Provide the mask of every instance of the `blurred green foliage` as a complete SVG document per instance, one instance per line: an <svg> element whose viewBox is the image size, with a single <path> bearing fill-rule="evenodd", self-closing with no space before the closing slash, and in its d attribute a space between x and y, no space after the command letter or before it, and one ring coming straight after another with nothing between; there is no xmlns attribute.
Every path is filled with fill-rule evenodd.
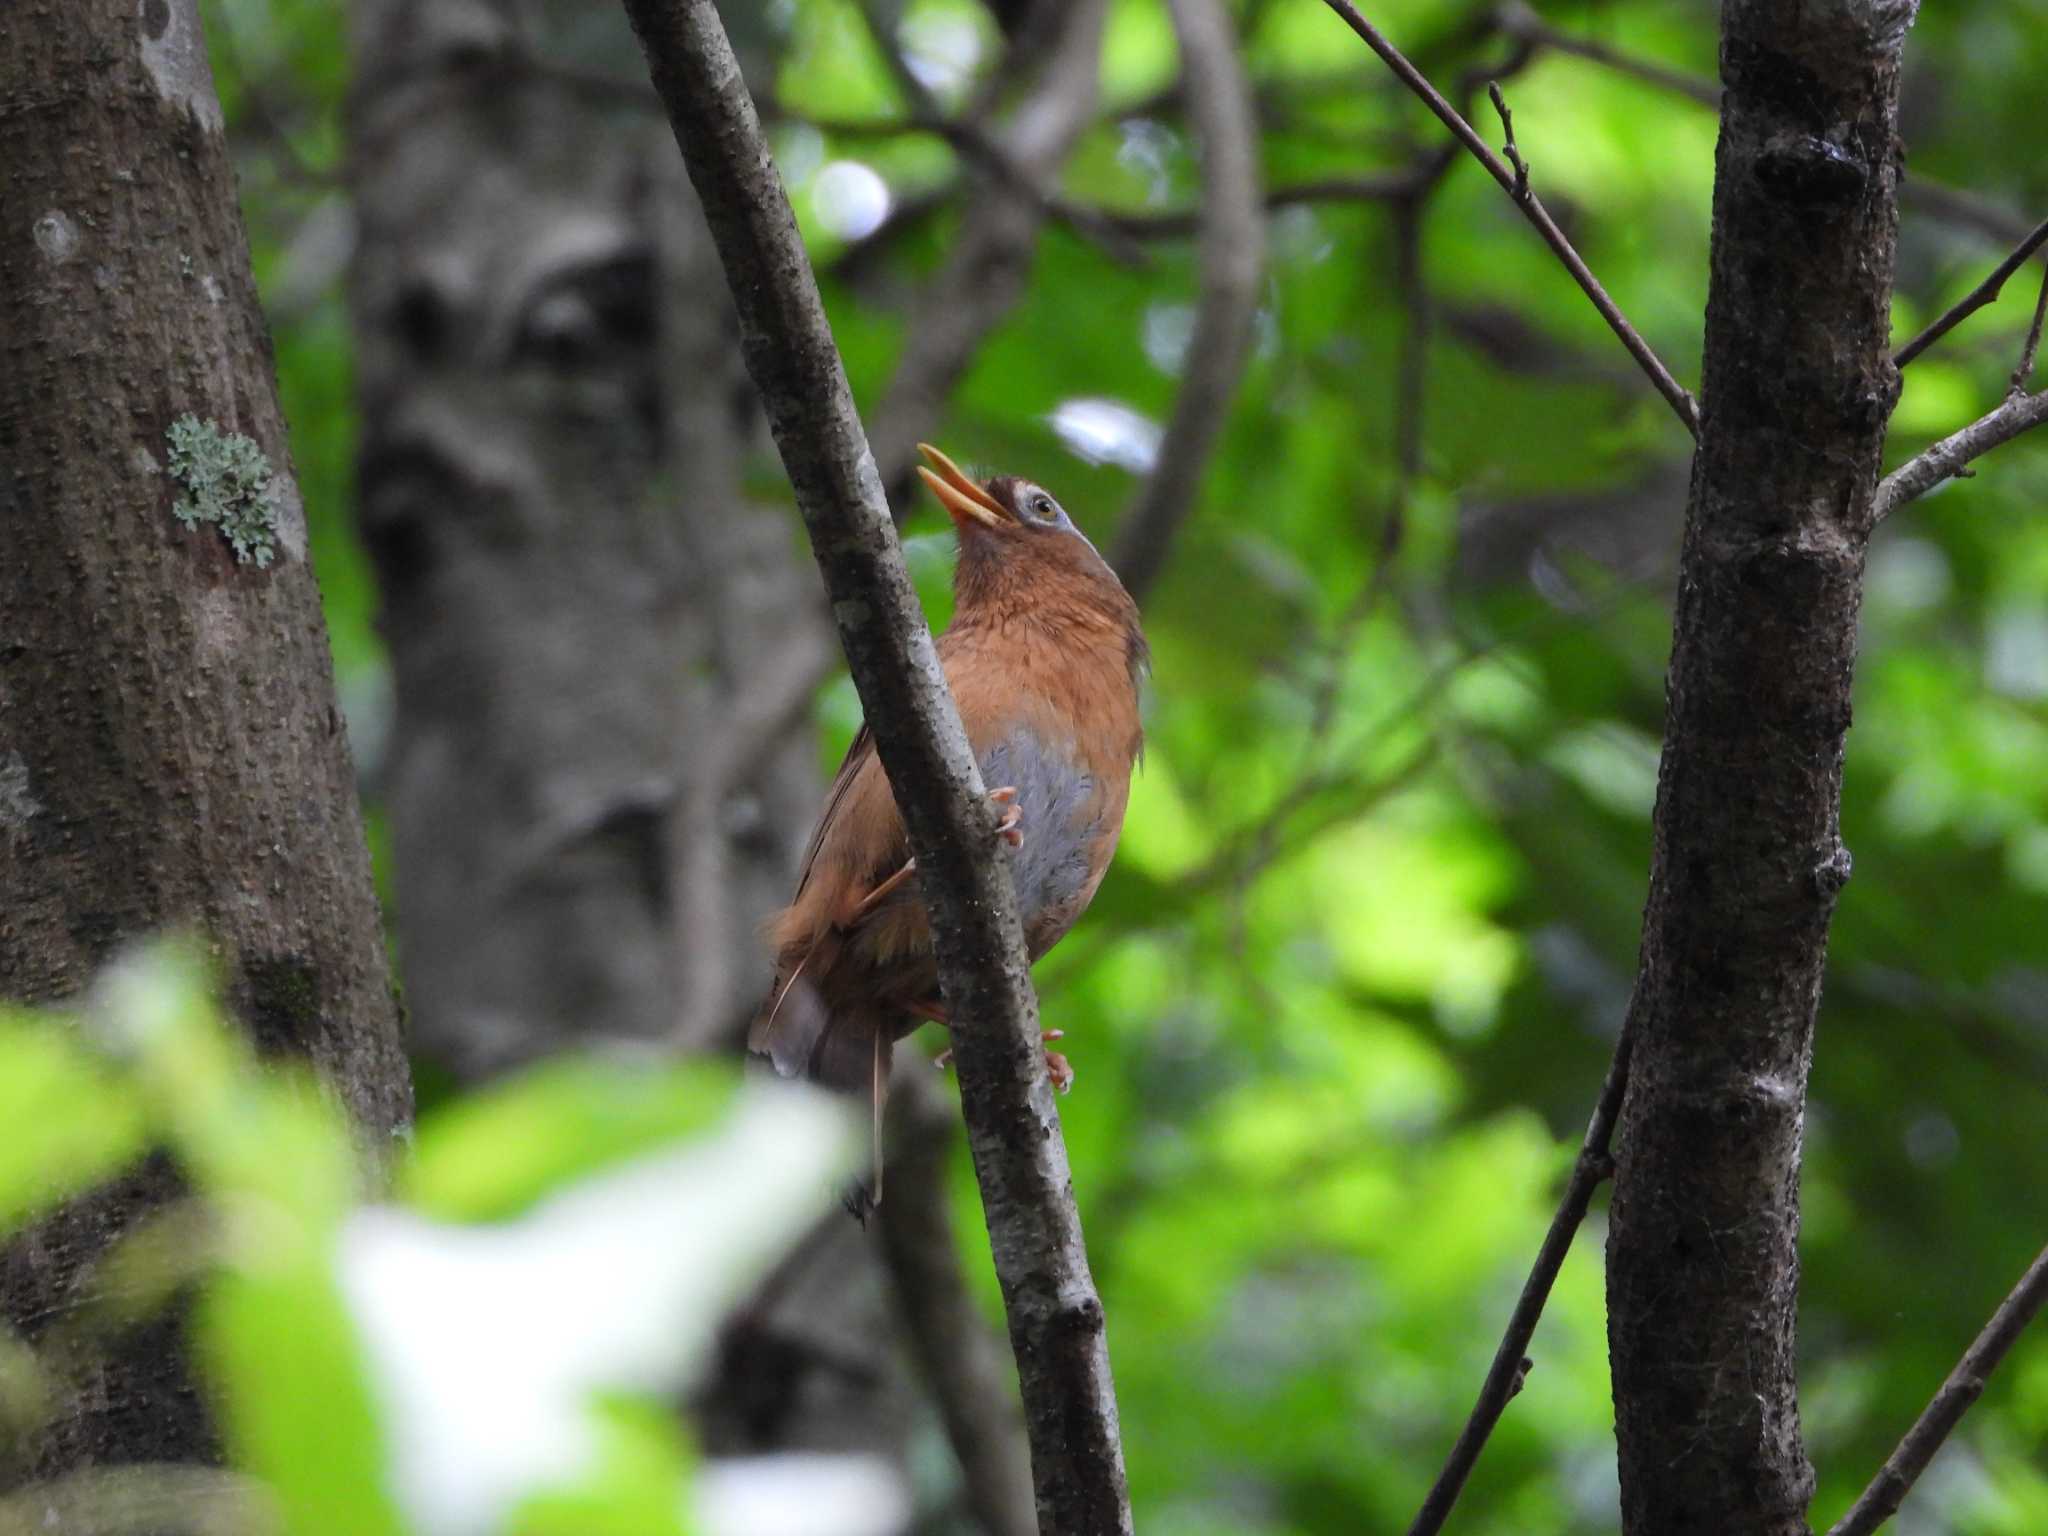
<svg viewBox="0 0 2048 1536"><path fill-rule="evenodd" d="M111 1176L152 1148L167 1154L184 1181L181 1202L136 1225L96 1261L101 1297L55 1331L0 1332L0 1427L10 1438L61 1408L89 1354L164 1306L186 1306L203 1378L235 1469L255 1479L277 1524L241 1525L187 1488L157 1495L193 1529L276 1529L291 1536L385 1536L455 1530L688 1536L692 1447L655 1386L681 1386L670 1359L688 1368L731 1302L797 1230L819 1217L852 1149L850 1114L812 1094L774 1110L736 1098L737 1075L727 1067L562 1060L426 1117L411 1148L360 1147L341 1107L304 1071L258 1064L248 1044L221 1020L195 956L167 946L117 962L75 1013L41 1015L0 1007L10 1141L0 1168L0 1239L64 1196ZM768 1116L793 1155L779 1168L770 1159L742 1217L713 1226L691 1217L735 1195L692 1188L687 1174L647 1180L634 1161L735 1137L746 1115ZM618 1230L671 1293L688 1297L687 1315L608 1316L603 1286L578 1285L560 1250L576 1234L598 1249ZM527 1411L587 1425L588 1452L560 1479L517 1459ZM448 1278L483 1238L494 1244L482 1267L494 1291L535 1300L507 1331L464 1329L447 1309L493 1318L494 1298ZM422 1477L403 1452L434 1420L453 1421L463 1450ZM623 1373L600 1352L625 1337L636 1392L580 1390ZM39 1495L0 1498L0 1527L11 1530ZM449 1510L491 1509L494 1488L507 1518L485 1524L450 1517ZM391 1340L443 1340L439 1349L391 1350ZM404 1206L368 1204L395 1180ZM481 1403L463 1371L490 1378ZM99 1529L88 1492L79 1528ZM632 1237L650 1223L668 1236L652 1243Z"/></svg>
<svg viewBox="0 0 2048 1536"><path fill-rule="evenodd" d="M1159 1536L1385 1530L1406 1522L1470 1402L1591 1105L1634 971L1687 441L1563 273L1475 166L1457 164L1425 210L1420 239L1430 333L1419 475L1388 558L1402 327L1386 208L1333 202L1276 213L1260 341L1231 426L1146 621L1156 657L1147 755L1118 863L1081 930L1040 969L1048 1023L1066 1029L1080 1085L1061 1105L1110 1328L1140 1527ZM2017 443L1882 529L1872 554L1842 822L1857 867L1839 907L1815 1064L1805 1180L1804 1389L1821 1524L1842 1510L2048 1232L2042 1142L2048 1035L2048 442ZM354 740L373 777L385 697L368 575L350 540L348 339L319 234L338 206L340 51L332 7L217 0L213 33ZM878 399L915 313L907 303L968 212L952 152L930 135L851 132L904 109L849 0L787 0L775 132L858 395ZM1158 240L1135 269L1052 223L1023 301L983 351L933 435L960 456L1045 481L1101 540L1134 488L1129 470L1076 457L1051 424L1063 402L1106 399L1162 421L1197 285L1190 241ZM1698 378L1715 126L1709 109L1598 64L1546 50L1504 82L1536 184L1625 309L1682 381ZM1574 1250L1533 1348L1536 1367L1482 1462L1456 1524L1468 1533L1599 1532L1614 1521L1597 1216ZM2035 148L2048 7L1979 1L1925 8L1907 49L1910 167L2032 219L2048 208L2048 165ZM1250 0L1236 7L1263 110L1262 168L1272 186L1406 165L1440 132L1314 0ZM1191 206L1197 160L1172 106L1143 106L1176 72L1160 0L1118 0L1105 52L1109 112L1072 158L1063 195L1134 212ZM2048 1527L2048 1335L2013 1357L1907 1513L1933 1527L2000 1536ZM1895 460L1995 403L2007 385L2039 267L1909 371L1893 434ZM1712 74L1715 11L1701 1L1575 0L1540 7L1551 25L1682 72ZM1896 321L1901 339L1968 289L2003 250L1974 227L1907 205ZM1373 15L1439 82L1500 69L1509 49L1462 0L1394 0ZM939 57L990 56L997 37L975 0L908 0L903 33ZM45 1131L83 1171L118 1159L136 1136L134 1089L84 1093L101 1118ZM818 189L844 163L878 175L898 216L861 238ZM454 1167L425 1203L484 1209L570 1167L511 1169L500 1186ZM90 1063L55 1057L5 1090L77 1101ZM942 619L944 541L928 511L912 524L914 564ZM617 1136L685 1124L689 1103L640 1099ZM843 684L821 703L829 766L858 716ZM519 1122L508 1101L449 1140ZM764 453L754 486L780 496L779 470ZM980 1232L964 1166L960 1230Z"/></svg>

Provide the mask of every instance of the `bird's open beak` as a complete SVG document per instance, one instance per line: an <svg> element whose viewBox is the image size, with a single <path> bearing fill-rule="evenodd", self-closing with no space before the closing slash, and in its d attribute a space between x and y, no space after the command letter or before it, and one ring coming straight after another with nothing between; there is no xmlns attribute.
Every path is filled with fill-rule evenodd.
<svg viewBox="0 0 2048 1536"><path fill-rule="evenodd" d="M970 478L943 452L929 444L919 443L918 450L932 467L918 466L918 473L956 522L963 525L970 519L992 526L1001 526L1013 521L1007 510L986 490Z"/></svg>

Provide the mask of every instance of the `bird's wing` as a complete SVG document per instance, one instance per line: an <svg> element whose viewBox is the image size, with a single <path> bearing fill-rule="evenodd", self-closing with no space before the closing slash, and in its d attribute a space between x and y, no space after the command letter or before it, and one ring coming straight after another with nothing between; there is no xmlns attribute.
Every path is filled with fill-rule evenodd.
<svg viewBox="0 0 2048 1536"><path fill-rule="evenodd" d="M811 878L818 854L843 800L864 765L876 753L869 726L863 721L851 742L831 786L825 803L803 856L796 891L796 899L800 900Z"/></svg>

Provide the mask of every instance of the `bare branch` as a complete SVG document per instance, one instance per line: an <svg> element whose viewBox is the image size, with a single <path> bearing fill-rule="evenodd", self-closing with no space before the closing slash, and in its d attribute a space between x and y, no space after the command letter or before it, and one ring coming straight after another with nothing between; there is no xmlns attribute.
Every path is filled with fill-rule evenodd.
<svg viewBox="0 0 2048 1536"><path fill-rule="evenodd" d="M986 1536L1030 1536L1037 1528L1024 1428L995 1349L995 1337L967 1285L950 1216L945 1180L947 1156L957 1134L957 1119L927 1070L900 1072L889 1099L893 1135L890 1162L891 1197L878 1211L879 1234L897 1305L916 1358L935 1399L962 1473L967 1507Z"/></svg>
<svg viewBox="0 0 2048 1536"><path fill-rule="evenodd" d="M1970 229L1994 242L2012 243L2024 238L2029 226L2023 217L2000 204L1977 193L1909 174L1902 180L1900 194L1902 202L1954 225Z"/></svg>
<svg viewBox="0 0 2048 1536"><path fill-rule="evenodd" d="M1514 183L1510 191L1518 200L1529 196L1529 170L1519 153L1514 133L1512 115L1497 81L1488 84L1489 98L1501 121L1504 135L1504 155L1514 172Z"/></svg>
<svg viewBox="0 0 2048 1536"><path fill-rule="evenodd" d="M1622 313L1523 179L1495 155L1466 120L1390 42L1348 0L1324 1L1388 66L1472 154L1512 198L1591 301L1629 353L1695 438L1699 436L1699 417L1694 399L1673 377Z"/></svg>
<svg viewBox="0 0 2048 1536"><path fill-rule="evenodd" d="M1610 1143L1626 1089L1633 1034L1626 1022L1615 1048L1599 1098L1564 1193L1504 1333L1473 1410L1409 1530L1409 1536L1433 1536L1442 1528L1503 1409L1520 1389L1532 1363L1526 1353L1551 1290L1597 1188L1614 1171Z"/></svg>
<svg viewBox="0 0 2048 1536"><path fill-rule="evenodd" d="M2038 393L2008 398L2002 405L1970 425L1928 447L1898 467L1880 483L1872 510L1872 521L1877 522L1951 478L1968 475L1967 464L2048 419L2048 390Z"/></svg>
<svg viewBox="0 0 2048 1536"><path fill-rule="evenodd" d="M1980 1398L1989 1376L2048 1299L2048 1248L2044 1248L1995 1312L1869 1486L1830 1531L1828 1536L1869 1536L1893 1514L1966 1411Z"/></svg>
<svg viewBox="0 0 2048 1536"><path fill-rule="evenodd" d="M717 1046L734 1020L726 1015L734 963L745 950L745 935L732 931L732 903L727 889L727 838L720 823L723 810L736 791L752 777L770 751L801 718L838 659L814 625L799 626L755 678L752 688L724 714L722 731L703 750L694 778L684 789L670 819L668 839L670 865L675 871L675 913L672 925L679 970L676 1039L683 1048L699 1052Z"/></svg>
<svg viewBox="0 0 2048 1536"><path fill-rule="evenodd" d="M873 420L872 443L884 486L901 514L917 440L924 436L984 340L1016 303L1028 276L1035 239L1045 215L1052 177L1095 111L1105 0L1070 0L1054 47L1042 57L1035 86L994 140L1002 168L968 210L947 263L917 302L903 353Z"/></svg>
<svg viewBox="0 0 2048 1536"><path fill-rule="evenodd" d="M1263 208L1268 213L1295 206L1337 202L1396 202L1412 196L1417 178L1414 169L1385 173L1320 179L1267 190L1263 198ZM1078 204L1056 197L1048 203L1053 217L1079 224L1084 220L1098 230L1108 230L1130 240L1160 240L1190 237L1201 231L1205 209L1199 207L1161 211L1125 210Z"/></svg>
<svg viewBox="0 0 2048 1536"><path fill-rule="evenodd" d="M2036 357L2043 334L2044 320L2048 320L2048 267L2044 267L2044 272L2035 308L2019 362L2009 382L2008 400L2023 395L2034 368Z"/></svg>
<svg viewBox="0 0 2048 1536"><path fill-rule="evenodd" d="M2048 238L2048 220L2044 220L2034 228L2002 262L1980 283L1898 351L1893 358L1894 365L1902 369L1968 316L1997 299L2005 283Z"/></svg>
<svg viewBox="0 0 2048 1536"><path fill-rule="evenodd" d="M1195 502L1213 447L1225 423L1249 351L1264 262L1255 119L1231 21L1221 0L1169 0L1181 54L1183 88L1200 147L1203 192L1200 301L1175 406L1153 468L1120 527L1111 561L1134 598L1142 599L1164 568L1173 537Z"/></svg>
<svg viewBox="0 0 2048 1536"><path fill-rule="evenodd" d="M1551 25L1521 0L1510 0L1495 12L1496 25L1505 35L1550 50L1585 59L1718 110L1721 95L1718 83L1627 54L1598 41L1574 36Z"/></svg>
<svg viewBox="0 0 2048 1536"><path fill-rule="evenodd" d="M1495 13L1496 25L1506 35L1536 46L1584 59L1718 111L1722 90L1715 80L1676 69L1617 50L1601 42L1573 35L1551 25L1520 0L1510 0ZM1901 183L1900 200L1949 223L1966 227L1992 240L2010 244L2024 237L2026 222L1991 200L1912 173Z"/></svg>
<svg viewBox="0 0 2048 1536"><path fill-rule="evenodd" d="M997 821L926 629L794 219L713 0L625 0L720 255L740 318L744 357L764 404L826 585L842 644L909 834L932 924L942 991L950 1011L969 1137L1022 1386L1042 1532L1130 1533L1131 1521L1102 1307L1089 1269L1044 1052L1010 871L993 854Z"/></svg>

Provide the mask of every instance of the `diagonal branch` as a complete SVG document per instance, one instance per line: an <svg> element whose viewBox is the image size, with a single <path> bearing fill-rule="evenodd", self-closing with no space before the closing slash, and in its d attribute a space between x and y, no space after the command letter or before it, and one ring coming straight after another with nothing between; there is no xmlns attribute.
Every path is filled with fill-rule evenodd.
<svg viewBox="0 0 2048 1536"><path fill-rule="evenodd" d="M1409 1536L1435 1536L1447 1519L1505 1406L1519 1391L1532 1364L1526 1353L1550 1292L1598 1185L1613 1173L1611 1142L1626 1088L1633 1036L1631 1022L1624 1023L1595 1109L1563 1195L1508 1324L1473 1409L1436 1480L1409 1529Z"/></svg>
<svg viewBox="0 0 2048 1536"><path fill-rule="evenodd" d="M2030 395L2015 396L1975 422L1920 452L1883 479L1878 488L1870 516L1875 523L1947 480L1968 474L1966 467L1973 460L2048 420L2048 390Z"/></svg>
<svg viewBox="0 0 2048 1536"><path fill-rule="evenodd" d="M1963 1415L1983 1393L1987 1378L2048 1300L2048 1248L2044 1248L1995 1312L1868 1487L1830 1531L1828 1536L1868 1536L1893 1515Z"/></svg>
<svg viewBox="0 0 2048 1536"><path fill-rule="evenodd" d="M827 588L842 644L911 839L932 924L942 990L950 1011L968 1133L1019 1371L1041 1530L1049 1536L1129 1535L1131 1521L1101 1303L1089 1270L1043 1048L1011 876L991 854L997 824L902 560L878 477L785 192L712 0L625 0L723 264L740 321L744 358L764 404Z"/></svg>
<svg viewBox="0 0 2048 1536"><path fill-rule="evenodd" d="M1525 181L1496 155L1466 120L1392 44L1347 0L1324 1L1388 66L1397 77L1427 106L1509 195L1572 276L1648 378L1695 438L1699 436L1699 415L1694 399L1674 378L1619 309Z"/></svg>
<svg viewBox="0 0 2048 1536"><path fill-rule="evenodd" d="M2035 308L2019 361L2009 381L2008 400L2024 393L2035 366L2036 358L2043 334L2044 322L2048 322L2048 270L2045 269Z"/></svg>
<svg viewBox="0 0 2048 1536"><path fill-rule="evenodd" d="M1550 24L1521 0L1508 0L1495 14L1495 23L1504 34L1530 45L1580 58L1718 111L1723 96L1719 82L1620 51L1602 42L1568 33ZM1966 227L1989 239L2011 243L2024 237L2026 225L2009 210L1984 197L1914 173L1902 181L1900 200L1951 224Z"/></svg>
<svg viewBox="0 0 2048 1536"><path fill-rule="evenodd" d="M992 1328L966 1282L947 1197L946 1167L958 1134L958 1120L917 1056L910 1073L899 1072L891 1097L891 1197L877 1212L881 1250L892 1277L891 1289L913 1352L930 1388L960 1468L964 1501L984 1536L1029 1536L1037 1528L1024 1433Z"/></svg>
<svg viewBox="0 0 2048 1536"><path fill-rule="evenodd" d="M1169 0L1181 52L1183 87L1201 150L1201 296L1177 401L1151 472L1119 530L1111 561L1134 598L1141 600L1163 570L1173 537L1195 502L1212 449L1223 427L1249 351L1263 270L1263 223L1254 114L1229 14L1220 0Z"/></svg>
<svg viewBox="0 0 2048 1536"><path fill-rule="evenodd" d="M1899 350L1893 358L1894 365L1902 369L1964 319L1997 299L2005 283L2048 238L2048 220L2044 220L2034 228L2002 262L1980 283Z"/></svg>

